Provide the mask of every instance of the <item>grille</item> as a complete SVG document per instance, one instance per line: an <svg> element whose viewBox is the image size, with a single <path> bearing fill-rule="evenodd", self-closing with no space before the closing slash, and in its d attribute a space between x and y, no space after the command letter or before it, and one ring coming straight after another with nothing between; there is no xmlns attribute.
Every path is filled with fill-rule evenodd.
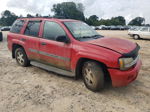
<svg viewBox="0 0 150 112"><path fill-rule="evenodd" d="M133 57L131 58L136 59L137 58L140 47L137 43L136 45L136 48L130 52L128 53L123 54L123 57Z"/></svg>

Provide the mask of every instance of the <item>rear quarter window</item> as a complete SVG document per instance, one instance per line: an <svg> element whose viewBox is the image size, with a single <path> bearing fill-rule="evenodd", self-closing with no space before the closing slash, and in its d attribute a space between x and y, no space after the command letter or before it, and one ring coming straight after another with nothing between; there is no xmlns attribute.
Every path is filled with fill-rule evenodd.
<svg viewBox="0 0 150 112"><path fill-rule="evenodd" d="M16 20L13 24L10 30L10 32L15 33L20 33L21 30L25 22L24 20Z"/></svg>

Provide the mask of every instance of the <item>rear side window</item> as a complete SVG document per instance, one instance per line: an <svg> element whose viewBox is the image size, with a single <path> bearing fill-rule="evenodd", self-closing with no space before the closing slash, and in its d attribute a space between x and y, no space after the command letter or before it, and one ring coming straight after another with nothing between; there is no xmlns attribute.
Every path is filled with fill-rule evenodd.
<svg viewBox="0 0 150 112"><path fill-rule="evenodd" d="M10 32L15 33L20 33L21 30L25 22L24 20L16 20L13 24L11 29Z"/></svg>
<svg viewBox="0 0 150 112"><path fill-rule="evenodd" d="M30 36L38 37L39 33L40 25L41 21L29 21L27 26L26 27L24 34Z"/></svg>
<svg viewBox="0 0 150 112"><path fill-rule="evenodd" d="M43 37L49 40L56 40L56 37L59 36L66 36L66 34L62 27L58 24L54 22L52 22L46 21L44 26Z"/></svg>

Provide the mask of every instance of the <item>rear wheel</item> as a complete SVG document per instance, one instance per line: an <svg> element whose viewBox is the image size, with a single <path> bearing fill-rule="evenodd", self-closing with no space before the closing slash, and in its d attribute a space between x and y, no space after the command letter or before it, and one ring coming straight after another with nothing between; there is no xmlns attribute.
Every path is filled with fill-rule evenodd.
<svg viewBox="0 0 150 112"><path fill-rule="evenodd" d="M135 35L132 37L136 40L140 39L140 36L139 35Z"/></svg>
<svg viewBox="0 0 150 112"><path fill-rule="evenodd" d="M15 51L15 57L18 64L24 67L27 67L30 63L30 61L29 61L25 52L23 48L17 48Z"/></svg>
<svg viewBox="0 0 150 112"><path fill-rule="evenodd" d="M85 62L83 66L82 71L84 82L86 87L92 91L97 92L95 91L100 91L104 86L104 73L102 68L100 64L96 62L92 61L87 61L89 62Z"/></svg>

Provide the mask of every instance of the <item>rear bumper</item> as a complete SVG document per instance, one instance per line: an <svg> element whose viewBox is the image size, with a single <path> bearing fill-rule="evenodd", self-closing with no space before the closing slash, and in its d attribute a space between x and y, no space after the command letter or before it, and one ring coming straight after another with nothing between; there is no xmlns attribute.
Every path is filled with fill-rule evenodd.
<svg viewBox="0 0 150 112"><path fill-rule="evenodd" d="M136 79L139 72L140 68L142 64L143 63L139 60L135 66L131 69L127 71L122 71L118 69L108 69L109 72L111 77L113 87L119 87L128 85L130 83Z"/></svg>

